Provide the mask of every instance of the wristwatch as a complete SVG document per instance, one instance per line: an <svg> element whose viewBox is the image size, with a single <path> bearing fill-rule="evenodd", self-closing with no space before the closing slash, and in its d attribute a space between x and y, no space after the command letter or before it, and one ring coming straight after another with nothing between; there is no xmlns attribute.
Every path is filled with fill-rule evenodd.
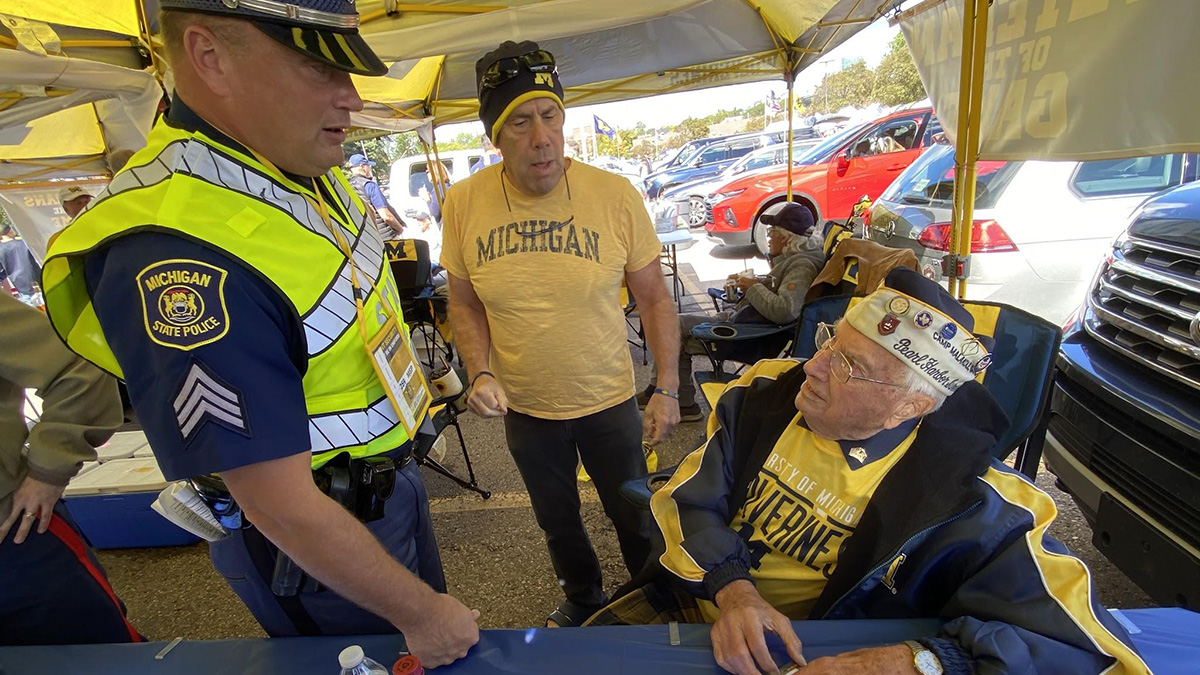
<svg viewBox="0 0 1200 675"><path fill-rule="evenodd" d="M929 649L916 641L908 640L903 643L908 646L913 652L913 660L916 670L922 675L943 675L944 670L937 656Z"/></svg>

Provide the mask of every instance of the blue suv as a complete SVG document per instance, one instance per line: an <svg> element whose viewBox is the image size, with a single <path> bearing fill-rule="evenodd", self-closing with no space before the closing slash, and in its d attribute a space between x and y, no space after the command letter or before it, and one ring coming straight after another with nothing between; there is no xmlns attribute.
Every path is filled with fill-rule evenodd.
<svg viewBox="0 0 1200 675"><path fill-rule="evenodd" d="M1057 361L1045 460L1063 488L1072 495L1093 529L1093 544L1158 603L1200 610L1200 183L1191 183L1153 196L1134 212L1129 226L1100 267L1082 309L1067 327Z"/></svg>

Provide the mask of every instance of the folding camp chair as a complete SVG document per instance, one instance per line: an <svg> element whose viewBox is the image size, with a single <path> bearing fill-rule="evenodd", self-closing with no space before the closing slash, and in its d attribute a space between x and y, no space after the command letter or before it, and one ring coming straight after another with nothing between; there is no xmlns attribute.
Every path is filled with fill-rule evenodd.
<svg viewBox="0 0 1200 675"><path fill-rule="evenodd" d="M433 267L430 256L428 242L414 239L404 239L386 242L386 248L392 273L396 281L403 318L412 333L420 336L425 349L425 365L432 370L439 354L448 362L454 359L453 345L447 335L445 317L448 310L448 296L437 293L433 280Z"/></svg>
<svg viewBox="0 0 1200 675"><path fill-rule="evenodd" d="M415 440L414 457L419 464L447 478L462 488L477 493L485 500L491 497L491 492L479 487L469 455L467 446L458 419L462 397L466 395L468 389L464 387L461 392L436 399L431 403L428 415L434 429L434 435L419 434ZM437 459L429 455L437 439L447 427L453 427L459 441L468 476L465 480L448 469ZM456 369L460 382L466 382L466 370Z"/></svg>
<svg viewBox="0 0 1200 675"><path fill-rule="evenodd" d="M993 338L992 365L982 376L982 384L991 393L1010 420L1010 428L992 447L991 456L1003 461L1015 452L1014 466L1032 480L1037 476L1049 419L1049 403L1054 361L1061 339L1061 330L1046 320L1009 305L980 301L968 301L963 303L975 320L975 334ZM850 296L831 296L814 301L805 306L798 324L792 357L804 361L816 354L815 335L818 323L836 323L859 298ZM668 480L674 471L673 467L648 476L628 481L621 488L622 494L636 504L648 507L651 494ZM710 404L715 404L725 386L716 382L700 387Z"/></svg>
<svg viewBox="0 0 1200 675"><path fill-rule="evenodd" d="M639 339L635 340L627 338L627 342L632 346L640 348L642 352L642 366L648 365L648 348L640 316L637 312L637 303L623 278L621 283L619 301L627 325ZM633 322L636 318L637 323Z"/></svg>

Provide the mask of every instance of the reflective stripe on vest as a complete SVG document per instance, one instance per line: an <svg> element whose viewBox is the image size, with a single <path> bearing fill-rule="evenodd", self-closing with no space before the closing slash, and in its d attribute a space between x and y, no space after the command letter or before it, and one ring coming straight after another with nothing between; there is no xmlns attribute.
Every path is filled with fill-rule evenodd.
<svg viewBox="0 0 1200 675"><path fill-rule="evenodd" d="M409 439L377 378L355 323L357 318L349 264L329 229L300 187L277 178L258 162L199 134L174 129L160 122L152 133L146 148L138 152L80 217L52 242L46 263L45 280L60 306L49 308L56 329L78 353L100 364L116 364L90 305L81 262L86 253L136 228L182 233L220 251L264 276L273 268L285 279L269 279L297 311L304 328L308 361L304 387L314 468L341 451L363 457L394 449ZM386 293L398 313L398 294L385 260L383 243L361 204L337 169L319 179L326 189L331 222L351 248L363 297L367 335L374 335L382 322L379 293ZM257 225L268 222L278 247L251 238ZM295 225L320 236L323 242L299 231L293 237L286 232ZM281 267L281 256L295 261L296 271ZM249 212L250 226L233 222ZM158 187L167 180L184 181ZM197 208L200 200L211 208Z"/></svg>

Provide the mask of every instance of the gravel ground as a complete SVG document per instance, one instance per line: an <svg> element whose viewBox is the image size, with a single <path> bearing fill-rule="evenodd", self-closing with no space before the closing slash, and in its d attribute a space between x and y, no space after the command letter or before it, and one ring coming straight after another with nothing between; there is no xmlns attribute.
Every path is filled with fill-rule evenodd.
<svg viewBox="0 0 1200 675"><path fill-rule="evenodd" d="M480 484L495 494L488 502L463 491L449 481L424 469L450 592L481 612L481 626L486 628L539 626L561 599L542 536L535 523L521 480L505 446L502 422L463 415L462 428ZM118 594L127 605L131 622L151 640L168 640L179 635L193 640L264 636L260 628L208 562L206 543L185 547L97 552ZM1106 606L1124 608L1153 606L1151 600L1092 546L1090 529L1069 497L1054 487L1052 475L1043 468L1037 483L1055 499L1060 515L1049 531L1089 564L1099 597ZM627 579L613 532L590 485L583 491L583 516L600 559L609 591L614 590ZM707 285L696 279L695 269L701 268L705 279L715 279L745 268L748 261L724 250L725 268L714 269L707 247L700 245L680 255L689 290L695 293ZM703 424L681 425L669 442L659 447L660 467L672 466L703 441ZM445 464L452 470L465 473L457 439L451 438ZM649 380L650 367L641 366L640 350L633 350L639 387ZM684 309L694 311L699 307L694 301ZM689 256L698 262L696 268L688 264Z"/></svg>

